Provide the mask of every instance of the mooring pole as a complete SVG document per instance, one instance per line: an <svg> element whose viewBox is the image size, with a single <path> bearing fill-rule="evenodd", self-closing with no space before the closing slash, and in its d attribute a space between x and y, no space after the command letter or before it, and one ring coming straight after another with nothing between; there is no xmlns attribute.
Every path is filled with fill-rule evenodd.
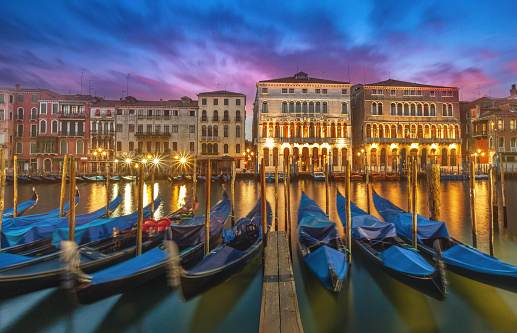
<svg viewBox="0 0 517 333"><path fill-rule="evenodd" d="M287 204L288 202L288 189L287 185L288 171L287 167L288 165L289 157L285 158L284 159L284 207L285 205L284 212L284 224L283 222L284 231L287 231L287 227L288 213L289 208Z"/></svg>
<svg viewBox="0 0 517 333"><path fill-rule="evenodd" d="M206 173L205 178L206 176L205 189L205 240L204 238L205 244L205 257L210 251L210 213L210 209L211 201L210 203L211 194L210 196L211 184L211 162L208 158L206 168Z"/></svg>
<svg viewBox="0 0 517 333"><path fill-rule="evenodd" d="M493 223L497 223L498 225L498 198L497 187L498 189L497 181L498 183L497 176L497 167L495 166L488 169L488 171L489 175L492 171L493 173L492 179L491 183L493 187L493 189L495 189L492 194L492 211ZM496 169L493 172L492 169Z"/></svg>
<svg viewBox="0 0 517 333"><path fill-rule="evenodd" d="M287 177L287 203L286 208L288 212L287 230L288 240L288 245L290 250L291 258L292 256L291 233L291 217L290 192L291 194L290 187L290 160L288 160L287 165L288 170Z"/></svg>
<svg viewBox="0 0 517 333"><path fill-rule="evenodd" d="M505 174L504 165L501 161L501 173L500 177L501 185L501 190L503 209L503 222L504 228L507 228L507 211L506 204L505 185Z"/></svg>
<svg viewBox="0 0 517 333"><path fill-rule="evenodd" d="M142 246L143 212L143 208L144 186L144 164L141 162L139 166L137 163L136 167L138 167L138 205L137 210L138 208L137 219L137 249L136 256L142 255ZM154 201L153 197L150 201Z"/></svg>
<svg viewBox="0 0 517 333"><path fill-rule="evenodd" d="M330 212L330 201L329 182L329 173L328 160L326 156L325 159L325 186L326 210L326 215L329 216Z"/></svg>
<svg viewBox="0 0 517 333"><path fill-rule="evenodd" d="M61 185L60 204L60 217L64 217L64 203L66 187L67 169L68 156L66 153L64 156L63 163L62 178Z"/></svg>
<svg viewBox="0 0 517 333"><path fill-rule="evenodd" d="M346 245L348 249L348 260L350 266L351 264L351 252L352 248L351 227L351 219L350 190L350 167L351 169L350 161L347 159L345 162L345 194L346 200L345 204L346 216Z"/></svg>
<svg viewBox="0 0 517 333"><path fill-rule="evenodd" d="M493 244L493 232L494 222L493 207L490 202L493 202L494 196L494 191L497 191L497 188L494 187L494 183L493 181L496 176L497 169L493 167L489 169L489 196L488 200L489 208L489 216L488 221L489 225L488 228L489 248L490 254L492 257L494 253Z"/></svg>
<svg viewBox="0 0 517 333"><path fill-rule="evenodd" d="M69 241L75 242L75 160L74 155L70 155L70 166L69 199Z"/></svg>
<svg viewBox="0 0 517 333"><path fill-rule="evenodd" d="M440 212L441 208L440 195L440 167L436 164L431 164L427 166L427 177L428 197L429 219L435 221L440 221Z"/></svg>
<svg viewBox="0 0 517 333"><path fill-rule="evenodd" d="M368 158L366 152L365 153L365 169L366 179L365 177L366 182L366 186L367 202L367 213L370 214L370 184L369 169Z"/></svg>
<svg viewBox="0 0 517 333"><path fill-rule="evenodd" d="M469 179L470 187L470 211L471 215L472 231L473 247L477 247L477 231L476 220L474 204L475 204L475 176L474 163L472 160L470 163L470 181Z"/></svg>
<svg viewBox="0 0 517 333"><path fill-rule="evenodd" d="M17 217L17 207L18 197L18 193L17 170L17 158L16 154L13 158L13 184L14 188L13 203L13 217Z"/></svg>
<svg viewBox="0 0 517 333"><path fill-rule="evenodd" d="M154 216L155 210L154 198L154 194L155 174L155 170L156 164L152 165L151 166L151 216L155 217Z"/></svg>
<svg viewBox="0 0 517 333"><path fill-rule="evenodd" d="M6 177L5 162L5 151L4 149L0 149L0 212L3 212L4 208L5 186L6 180L5 182ZM0 213L0 232L1 234L1 230L3 214ZM1 250L1 237L0 239L0 252Z"/></svg>
<svg viewBox="0 0 517 333"><path fill-rule="evenodd" d="M106 216L108 219L110 212L110 171L109 162L106 162Z"/></svg>
<svg viewBox="0 0 517 333"><path fill-rule="evenodd" d="M262 158L261 161L260 181L261 187L261 206L262 228L262 238L264 242L266 240L267 226L267 218L266 203L265 182L265 175L264 158Z"/></svg>
<svg viewBox="0 0 517 333"><path fill-rule="evenodd" d="M278 159L277 162L275 166L275 213L273 227L272 229L273 231L278 230Z"/></svg>
<svg viewBox="0 0 517 333"><path fill-rule="evenodd" d="M413 208L412 201L412 181L411 164L411 160L406 160L407 178L408 201L408 213L412 213L412 206Z"/></svg>
<svg viewBox="0 0 517 333"><path fill-rule="evenodd" d="M231 198L232 202L231 221L232 228L234 226L235 222L235 184L236 172L236 168L235 161L232 161L231 174Z"/></svg>
<svg viewBox="0 0 517 333"><path fill-rule="evenodd" d="M193 178L192 195L192 213L194 216L194 212L196 200L197 182L196 167L197 169L197 161L198 160L194 159L193 170L193 175L192 180ZM232 192L233 194L233 190L232 188ZM233 209L233 205L232 203L232 207Z"/></svg>
<svg viewBox="0 0 517 333"><path fill-rule="evenodd" d="M416 207L417 197L417 193L416 189L417 183L417 167L416 160L412 159L411 163L412 179L412 217L413 239L413 247L416 251L417 247L417 211Z"/></svg>

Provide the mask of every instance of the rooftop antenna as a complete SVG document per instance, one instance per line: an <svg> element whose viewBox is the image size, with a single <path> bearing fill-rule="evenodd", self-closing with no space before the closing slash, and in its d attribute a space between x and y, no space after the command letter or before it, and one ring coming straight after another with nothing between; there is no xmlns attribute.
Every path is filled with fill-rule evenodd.
<svg viewBox="0 0 517 333"><path fill-rule="evenodd" d="M130 74L127 74L126 83L126 97L129 95L128 84Z"/></svg>
<svg viewBox="0 0 517 333"><path fill-rule="evenodd" d="M83 75L83 71L81 74L81 90L80 91L82 96L82 89Z"/></svg>
<svg viewBox="0 0 517 333"><path fill-rule="evenodd" d="M88 94L91 95L91 89L93 89L93 87L91 87L91 84L92 80L89 80L88 87Z"/></svg>

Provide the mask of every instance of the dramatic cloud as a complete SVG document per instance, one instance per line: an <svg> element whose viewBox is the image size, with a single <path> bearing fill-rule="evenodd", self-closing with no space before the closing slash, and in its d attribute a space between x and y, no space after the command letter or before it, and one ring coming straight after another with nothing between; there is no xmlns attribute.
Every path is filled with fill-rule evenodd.
<svg viewBox="0 0 517 333"><path fill-rule="evenodd" d="M429 84L458 86L464 99L472 99L490 92L494 96L505 96L511 84L516 83L517 63L517 46L513 44L516 26L512 13L517 9L515 2L487 4L478 0L449 2L429 1L424 2L371 0L361 1L220 1L120 0L58 0L54 1L21 0L4 2L0 19L0 43L5 46L0 49L0 85L49 88L61 93L88 93L114 99L130 94L140 99L176 99L186 95L195 98L199 92L224 89L245 93L248 97L247 110L250 116L257 81L294 75L297 70L305 70L310 76L359 83L370 83L391 78Z"/></svg>

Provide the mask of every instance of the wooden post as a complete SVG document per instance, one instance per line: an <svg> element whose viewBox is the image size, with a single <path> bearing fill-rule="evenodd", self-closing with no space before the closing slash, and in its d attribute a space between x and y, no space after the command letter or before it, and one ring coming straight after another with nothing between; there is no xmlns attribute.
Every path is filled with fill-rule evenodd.
<svg viewBox="0 0 517 333"><path fill-rule="evenodd" d="M156 164L152 164L151 167L151 216L155 217L154 216L155 211L154 198L154 192L155 174L155 170Z"/></svg>
<svg viewBox="0 0 517 333"><path fill-rule="evenodd" d="M211 162L209 158L207 161L206 169L205 196L205 257L210 251L210 246L209 242L210 238L210 200L211 194L210 196L211 182Z"/></svg>
<svg viewBox="0 0 517 333"><path fill-rule="evenodd" d="M407 181L408 199L408 213L412 213L412 206L413 208L412 201L412 180L411 167L411 163L410 161L406 163L406 165L407 173L406 171L407 177Z"/></svg>
<svg viewBox="0 0 517 333"><path fill-rule="evenodd" d="M369 169L368 158L366 154L365 157L365 171L366 179L365 177L366 182L366 186L367 202L367 213L370 214L370 185Z"/></svg>
<svg viewBox="0 0 517 333"><path fill-rule="evenodd" d="M288 158L287 167L287 171L288 169L287 176L287 204L286 206L288 219L286 223L287 227L288 245L290 250L291 258L292 256L292 248L291 243L292 245L291 238L291 218L290 191L290 161Z"/></svg>
<svg viewBox="0 0 517 333"><path fill-rule="evenodd" d="M440 221L440 212L441 208L440 195L440 167L436 164L431 164L427 166L427 179L428 199L429 215L429 219L435 221Z"/></svg>
<svg viewBox="0 0 517 333"><path fill-rule="evenodd" d="M5 151L4 149L0 149L0 212L3 212L4 208L5 186L6 171L5 170ZM0 213L0 234L1 232L1 228L3 215L4 214ZM1 249L1 237L0 239L0 251Z"/></svg>
<svg viewBox="0 0 517 333"><path fill-rule="evenodd" d="M288 190L287 183L288 173L288 169L287 164L288 166L289 157L285 158L284 159L284 207L285 205L284 212L284 224L283 222L284 231L287 231L287 227L288 213L289 208L287 204L288 202Z"/></svg>
<svg viewBox="0 0 517 333"><path fill-rule="evenodd" d="M494 253L493 244L493 232L494 220L494 216L492 211L493 207L491 204L492 201L493 203L494 193L497 189L498 188L494 188L494 184L493 179L496 175L496 168L492 167L489 171L489 198L488 202L489 210L489 216L488 220L489 224L488 228L489 246L490 254L492 257Z"/></svg>
<svg viewBox="0 0 517 333"><path fill-rule="evenodd" d="M416 160L412 159L411 163L412 179L412 216L413 238L413 248L417 250L417 208L416 210L417 193L416 189L417 183L417 167Z"/></svg>
<svg viewBox="0 0 517 333"><path fill-rule="evenodd" d="M352 238L351 235L351 219L350 190L350 161L347 159L345 163L345 187L346 207L345 205L346 213L346 219L347 223L346 238L347 238L346 245L348 249L348 258L349 266L351 263Z"/></svg>
<svg viewBox="0 0 517 333"><path fill-rule="evenodd" d="M278 161L277 159L277 163L275 166L275 213L273 226L272 231L278 230Z"/></svg>
<svg viewBox="0 0 517 333"><path fill-rule="evenodd" d="M61 185L60 204L60 217L64 217L64 200L66 188L67 168L68 156L66 153L64 156L63 163L62 180Z"/></svg>
<svg viewBox="0 0 517 333"><path fill-rule="evenodd" d="M196 199L197 181L196 169L197 167L197 161L198 160L194 159L193 170L193 175L192 198L192 206L193 210L192 211L194 215L194 211ZM233 192L233 187L232 189L232 194ZM233 205L232 203L232 207L233 209Z"/></svg>
<svg viewBox="0 0 517 333"><path fill-rule="evenodd" d="M264 242L266 240L265 235L266 237L267 227L267 216L266 203L265 182L265 175L264 158L262 158L261 161L260 186L261 184L261 206L262 228L262 238Z"/></svg>
<svg viewBox="0 0 517 333"><path fill-rule="evenodd" d="M235 222L235 184L236 172L236 168L235 161L232 161L231 174L231 198L232 202L231 221L232 228L234 226Z"/></svg>
<svg viewBox="0 0 517 333"><path fill-rule="evenodd" d="M493 223L498 223L498 196L497 189L498 187L497 182L498 184L497 175L497 166L496 168L495 166L488 169L488 173L492 172L492 169L495 169L491 182L493 187L494 191L492 194L492 209Z"/></svg>
<svg viewBox="0 0 517 333"><path fill-rule="evenodd" d="M69 199L69 241L75 242L75 160L74 155L70 155L70 166Z"/></svg>
<svg viewBox="0 0 517 333"><path fill-rule="evenodd" d="M503 209L503 222L504 228L507 228L507 211L506 204L505 185L505 175L504 164L501 163L501 173L500 177L501 185L501 190Z"/></svg>
<svg viewBox="0 0 517 333"><path fill-rule="evenodd" d="M109 164L110 163L106 162L106 215L107 219L109 217L110 209L110 169Z"/></svg>
<svg viewBox="0 0 517 333"><path fill-rule="evenodd" d="M142 240L143 218L143 208L144 186L144 164L141 162L139 166L137 163L138 169L138 204L137 211L138 209L137 218L137 231L136 248L137 246L136 256L142 255ZM155 199L150 199L153 201Z"/></svg>
<svg viewBox="0 0 517 333"><path fill-rule="evenodd" d="M16 154L13 158L13 184L14 189L13 202L13 217L17 217L17 204L18 198L17 169L17 157Z"/></svg>
<svg viewBox="0 0 517 333"><path fill-rule="evenodd" d="M475 204L475 177L474 162L471 161L470 164L470 182L469 180L470 186L470 211L471 215L472 231L473 247L477 247L477 231L476 220L474 204Z"/></svg>
<svg viewBox="0 0 517 333"><path fill-rule="evenodd" d="M329 216L330 212L330 202L329 183L329 174L328 161L326 157L325 160L325 186L326 210L326 215Z"/></svg>

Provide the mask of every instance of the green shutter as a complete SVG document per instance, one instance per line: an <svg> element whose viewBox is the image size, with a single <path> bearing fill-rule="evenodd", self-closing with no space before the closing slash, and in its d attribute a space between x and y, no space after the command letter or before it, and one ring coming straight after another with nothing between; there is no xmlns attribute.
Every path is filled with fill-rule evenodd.
<svg viewBox="0 0 517 333"><path fill-rule="evenodd" d="M40 113L42 114L46 114L47 112L47 105L48 104L45 103L41 104L41 106Z"/></svg>
<svg viewBox="0 0 517 333"><path fill-rule="evenodd" d="M0 94L0 103L5 103L4 94Z"/></svg>
<svg viewBox="0 0 517 333"><path fill-rule="evenodd" d="M32 96L32 103L36 103L37 101L37 96L38 95L34 94Z"/></svg>
<svg viewBox="0 0 517 333"><path fill-rule="evenodd" d="M19 94L18 96L19 100L19 103L23 103L23 94Z"/></svg>

